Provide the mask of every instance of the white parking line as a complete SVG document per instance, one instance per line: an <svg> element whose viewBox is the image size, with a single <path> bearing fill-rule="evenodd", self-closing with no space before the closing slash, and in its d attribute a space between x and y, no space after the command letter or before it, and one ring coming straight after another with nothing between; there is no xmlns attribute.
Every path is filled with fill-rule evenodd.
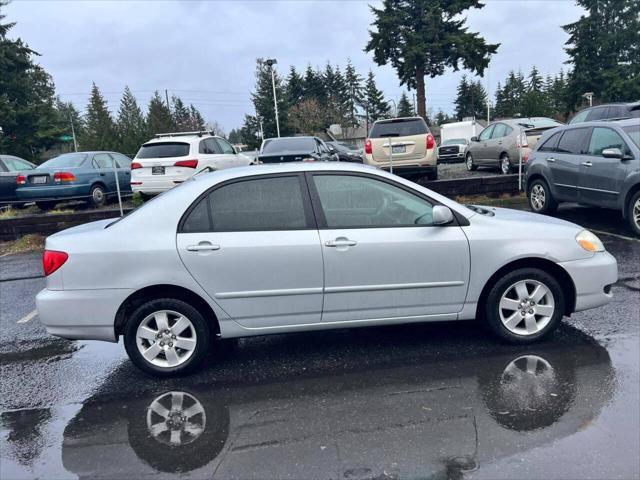
<svg viewBox="0 0 640 480"><path fill-rule="evenodd" d="M592 232L599 234L611 236L622 239L630 241L633 241L640 242L640 239L612 233L604 231L597 230L591 229Z"/></svg>
<svg viewBox="0 0 640 480"><path fill-rule="evenodd" d="M30 321L37 316L38 313L37 310L33 310L33 311L29 313L25 316L17 321L18 324L26 323Z"/></svg>

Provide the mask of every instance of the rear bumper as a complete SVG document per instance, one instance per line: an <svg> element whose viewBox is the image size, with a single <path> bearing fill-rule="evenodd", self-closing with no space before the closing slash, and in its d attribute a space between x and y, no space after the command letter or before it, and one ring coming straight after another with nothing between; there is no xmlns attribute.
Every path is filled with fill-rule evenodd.
<svg viewBox="0 0 640 480"><path fill-rule="evenodd" d="M120 306L133 291L129 289L75 290L55 290L43 289L36 297L36 304L40 321L51 335L73 340L84 339L99 340L117 342L114 325L116 313Z"/></svg>
<svg viewBox="0 0 640 480"><path fill-rule="evenodd" d="M617 260L607 252L598 252L592 257L585 259L559 263L559 265L567 271L571 277L575 286L576 294L574 313L604 305L610 302L613 298L611 286L617 282L618 276Z"/></svg>
<svg viewBox="0 0 640 480"><path fill-rule="evenodd" d="M84 185L55 185L39 187L33 187L33 186L17 188L16 193L18 199L23 201L46 200L85 198L90 197L90 185L86 184Z"/></svg>

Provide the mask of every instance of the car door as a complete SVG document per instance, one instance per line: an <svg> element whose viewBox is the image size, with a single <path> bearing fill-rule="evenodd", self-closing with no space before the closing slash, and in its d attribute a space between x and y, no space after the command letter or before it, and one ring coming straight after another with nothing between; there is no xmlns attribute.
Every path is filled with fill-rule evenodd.
<svg viewBox="0 0 640 480"><path fill-rule="evenodd" d="M322 253L304 177L298 173L242 178L218 185L189 208L180 223L177 236L177 249L185 266L193 277L212 299L235 321L246 328L258 328L315 323L320 322L322 306L323 272Z"/></svg>
<svg viewBox="0 0 640 480"><path fill-rule="evenodd" d="M582 161L582 156L586 150L590 127L582 127L580 128L572 128L564 130L553 155L547 157L547 162L551 172L551 180L553 184L553 188L559 200L568 201L578 201L578 184L580 172L580 164Z"/></svg>
<svg viewBox="0 0 640 480"><path fill-rule="evenodd" d="M220 147L213 137L201 139L198 145L198 165L195 171L200 171L207 168L214 170L225 169L222 151Z"/></svg>
<svg viewBox="0 0 640 480"><path fill-rule="evenodd" d="M218 145L222 154L220 158L224 169L237 166L241 166L238 160L238 156L233 146L229 142L222 138L214 138Z"/></svg>
<svg viewBox="0 0 640 480"><path fill-rule="evenodd" d="M131 192L130 179L130 167L132 160L128 157L124 155L117 153L110 153L111 157L115 160L117 166L119 185L121 192Z"/></svg>
<svg viewBox="0 0 640 480"><path fill-rule="evenodd" d="M431 226L431 213L434 202L395 182L365 174L347 172L319 173L309 174L311 193L318 222L324 262L324 301L322 322L345 322L371 320L385 321L394 319L425 320L432 316L453 319L462 308L465 299L469 277L469 246L465 235L459 226Z"/></svg>
<svg viewBox="0 0 640 480"><path fill-rule="evenodd" d="M618 148L624 155L631 155L630 149L618 132L609 127L593 127L588 148L580 163L579 190L579 202L616 208L618 204L618 198L627 174L628 162L617 158L606 158L602 156L602 150L610 148Z"/></svg>
<svg viewBox="0 0 640 480"><path fill-rule="evenodd" d="M116 173L117 169L114 169L114 159L107 153L97 153L93 155L92 164L93 168L96 169L100 182L104 183L107 193L111 193L116 192Z"/></svg>
<svg viewBox="0 0 640 480"><path fill-rule="evenodd" d="M477 142L472 142L470 148L469 148L473 156L475 164L484 164L489 162L488 142L490 141L495 125L493 124L484 129L480 134Z"/></svg>
<svg viewBox="0 0 640 480"><path fill-rule="evenodd" d="M503 140L506 134L508 128L506 124L502 123L496 123L490 138L486 143L487 143L486 151L487 157L493 165L498 165L498 162L502 148Z"/></svg>

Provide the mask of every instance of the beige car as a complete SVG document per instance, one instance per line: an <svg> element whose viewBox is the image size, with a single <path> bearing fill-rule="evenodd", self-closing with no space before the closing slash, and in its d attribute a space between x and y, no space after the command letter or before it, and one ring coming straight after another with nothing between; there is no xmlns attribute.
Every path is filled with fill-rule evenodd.
<svg viewBox="0 0 640 480"><path fill-rule="evenodd" d="M389 171L407 178L412 178L425 176L429 179L433 180L437 179L437 151L434 137L431 133L425 121L420 117L408 117L380 120L375 122L365 143L365 150L366 164L371 165Z"/></svg>

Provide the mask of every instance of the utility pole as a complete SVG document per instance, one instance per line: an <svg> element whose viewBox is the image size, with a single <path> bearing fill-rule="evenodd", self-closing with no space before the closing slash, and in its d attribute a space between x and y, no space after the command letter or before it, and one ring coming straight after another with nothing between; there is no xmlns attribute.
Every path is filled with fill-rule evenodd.
<svg viewBox="0 0 640 480"><path fill-rule="evenodd" d="M491 123L490 122L490 73L489 64L487 67L487 77L486 96L487 118L487 124Z"/></svg>
<svg viewBox="0 0 640 480"><path fill-rule="evenodd" d="M165 95L167 108L170 109L168 93L168 91L169 90L165 89Z"/></svg>
<svg viewBox="0 0 640 480"><path fill-rule="evenodd" d="M77 146L76 136L75 133L73 121L71 115L70 111L69 113L69 119L71 126L73 140L74 146L74 151L76 152L78 151Z"/></svg>
<svg viewBox="0 0 640 480"><path fill-rule="evenodd" d="M274 102L275 116L277 132L278 139L280 136L279 118L278 111L275 82L275 76L274 65L278 63L276 59L267 59L265 63L270 67L271 71Z"/></svg>

